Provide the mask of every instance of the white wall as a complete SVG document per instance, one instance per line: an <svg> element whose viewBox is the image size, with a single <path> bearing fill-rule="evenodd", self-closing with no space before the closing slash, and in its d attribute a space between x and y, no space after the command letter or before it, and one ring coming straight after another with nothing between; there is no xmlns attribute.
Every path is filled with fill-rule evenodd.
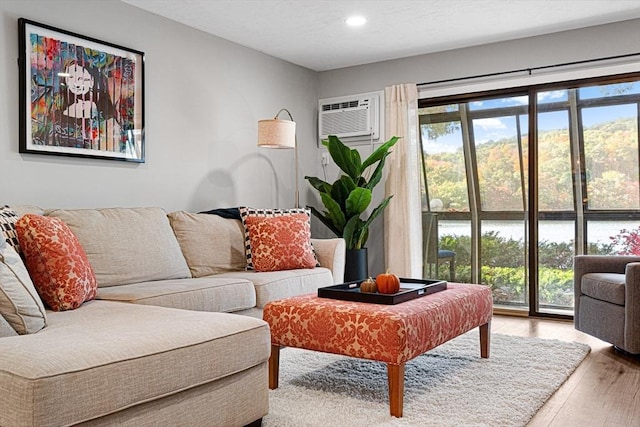
<svg viewBox="0 0 640 427"><path fill-rule="evenodd" d="M256 147L257 120L273 116L282 106L291 110L298 127L301 205L321 206L315 193L302 178L305 174L323 177L320 163L321 149L317 148L316 123L317 99L378 90L395 83L421 82L601 57L634 52L640 49L640 20L636 20L560 33L318 73L305 69L170 21L115 0L0 0L0 204L34 204L45 207L160 206L170 211L181 209L196 211L218 207L249 205L260 207L289 207L293 205L293 153L289 150L265 150ZM146 163L142 164L18 153L18 20L24 18L145 52L145 101ZM368 246L371 275L383 270L382 222L380 218L372 228ZM316 236L331 236L323 226L314 221L313 232ZM330 180L338 173L333 164L328 171ZM371 152L368 146L360 146L363 156Z"/></svg>
<svg viewBox="0 0 640 427"><path fill-rule="evenodd" d="M401 83L421 83L491 73L593 59L640 52L640 20L636 19L607 25L598 26L522 39L430 54L323 72L319 73L318 98L326 98L380 90L390 85ZM369 274L378 274L384 267L383 238L383 220L378 219L370 230L369 247ZM323 150L317 149L316 176L321 176L320 158ZM384 183L376 188L375 196L378 201L382 199ZM366 146L360 146L361 156L367 155L372 150ZM337 170L333 164L329 171L330 178L337 174ZM310 203L318 203L310 198Z"/></svg>
<svg viewBox="0 0 640 427"><path fill-rule="evenodd" d="M292 207L294 203L294 158L292 150L269 150L256 147L257 120L273 117L281 107L288 107L297 123L301 174L314 167L316 144L315 134L317 87L316 73L146 12L116 0L0 0L0 204L34 204L44 207L69 207L160 206L169 211L183 209L194 211L242 205L261 207ZM145 108L146 162L142 164L113 161L18 153L18 17L24 18L145 52Z"/></svg>
<svg viewBox="0 0 640 427"><path fill-rule="evenodd" d="M319 97L324 98L378 90L390 85L400 83L419 83L542 66L614 56L640 52L640 18L616 23L551 34L436 53L323 72L319 73Z"/></svg>

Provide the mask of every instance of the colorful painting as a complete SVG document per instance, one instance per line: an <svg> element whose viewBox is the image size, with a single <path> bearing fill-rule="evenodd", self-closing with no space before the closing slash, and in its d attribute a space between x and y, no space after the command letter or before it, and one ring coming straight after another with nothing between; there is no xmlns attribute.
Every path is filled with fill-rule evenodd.
<svg viewBox="0 0 640 427"><path fill-rule="evenodd" d="M143 105L143 53L61 30L20 18L21 114L21 131L20 152L90 157L144 162Z"/></svg>

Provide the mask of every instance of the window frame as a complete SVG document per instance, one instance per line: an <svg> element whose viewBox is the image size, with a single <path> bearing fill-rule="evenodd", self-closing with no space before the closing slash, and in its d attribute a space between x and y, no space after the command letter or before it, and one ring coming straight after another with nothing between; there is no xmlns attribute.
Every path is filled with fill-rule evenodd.
<svg viewBox="0 0 640 427"><path fill-rule="evenodd" d="M633 102L638 106L638 145L640 150L640 95L636 94L577 100L578 89L591 86L608 85L640 81L640 72L629 72L620 74L528 85L519 87L480 91L428 98L422 97L418 99L418 109L454 104L458 105L457 111L438 113L431 116L449 121L451 116L462 122L467 119L470 124L472 119L464 116L495 116L490 110L465 111L467 104L476 100L520 96L528 96L529 102L526 107L529 121L528 128L528 168L525 174L522 162L522 140L517 141L521 152L521 177L526 176L527 185L522 187L524 206L523 212L486 212L480 208L477 161L474 148L464 153L469 201L469 212L442 212L442 217L448 219L470 221L472 232L472 255L471 260L472 282L479 283L480 237L480 225L483 220L498 219L526 220L528 225L525 249L528 265L537 268L527 268L529 293L528 297L529 315L569 319L573 316L541 312L538 301L538 256L537 249L538 235L537 222L541 220L572 220L575 225L575 255L587 254L588 242L585 238L589 221L602 220L640 220L640 210L623 210L589 209L583 196L587 194L586 181L576 174L585 174L585 160L581 109L596 106L616 105L633 97L639 98ZM569 139L571 160L574 210L538 211L538 160L537 121L539 112L568 110ZM537 103L537 94L554 90L568 90L568 100L541 104ZM429 210L428 185L425 173L423 177L427 198L425 204ZM469 145L471 140L463 141L463 147ZM419 125L424 124L419 115ZM582 204L577 202L578 198L582 200ZM521 120L516 120L519 127ZM640 160L637 165L640 171ZM520 107L504 107L516 109Z"/></svg>

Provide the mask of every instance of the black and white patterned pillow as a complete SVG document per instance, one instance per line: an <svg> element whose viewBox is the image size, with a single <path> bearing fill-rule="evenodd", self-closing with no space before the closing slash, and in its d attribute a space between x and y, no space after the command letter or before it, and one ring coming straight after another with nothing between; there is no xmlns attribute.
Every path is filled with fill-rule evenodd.
<svg viewBox="0 0 640 427"><path fill-rule="evenodd" d="M4 238L7 243L15 249L18 254L22 255L17 236L15 225L19 218L18 214L12 209L6 205L0 208L0 230L2 231L2 235L0 237Z"/></svg>
<svg viewBox="0 0 640 427"><path fill-rule="evenodd" d="M266 209L246 207L239 207L240 215L244 231L244 244L246 260L247 264L245 269L250 270L254 270L253 262L252 258L249 231L245 221L246 217L250 215L252 216L273 217L304 213L310 218L311 213L310 209L303 208L283 209ZM320 266L320 264L316 262L316 266ZM314 250L314 256L317 258Z"/></svg>

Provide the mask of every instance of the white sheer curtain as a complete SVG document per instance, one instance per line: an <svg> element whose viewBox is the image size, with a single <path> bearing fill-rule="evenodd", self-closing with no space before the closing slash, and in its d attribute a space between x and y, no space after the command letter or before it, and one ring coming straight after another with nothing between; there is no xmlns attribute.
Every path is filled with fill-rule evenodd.
<svg viewBox="0 0 640 427"><path fill-rule="evenodd" d="M386 160L385 196L394 195L384 213L385 263L389 270L400 277L422 278L422 235L420 177L417 114L417 88L415 84L401 84L385 88L385 135L387 140L393 136L401 137Z"/></svg>

